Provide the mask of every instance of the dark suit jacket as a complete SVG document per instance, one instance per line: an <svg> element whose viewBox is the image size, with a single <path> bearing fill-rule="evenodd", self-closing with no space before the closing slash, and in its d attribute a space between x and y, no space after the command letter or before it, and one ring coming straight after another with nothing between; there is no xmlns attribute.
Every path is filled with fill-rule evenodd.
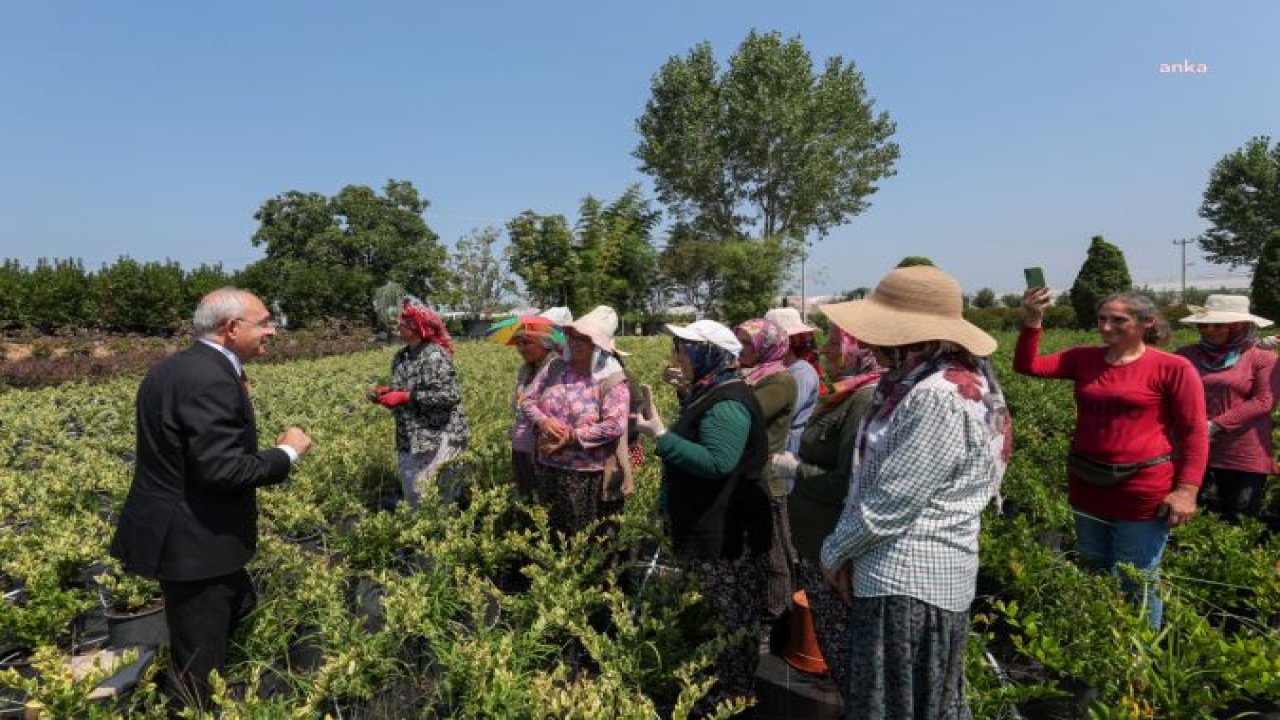
<svg viewBox="0 0 1280 720"><path fill-rule="evenodd" d="M225 575L243 567L253 555L257 538L256 487L282 482L291 470L288 455L281 449L258 450L254 411L230 360L211 347L199 342L156 365L143 380L136 398L136 462L134 476L110 550L129 572L162 580L193 581Z"/></svg>

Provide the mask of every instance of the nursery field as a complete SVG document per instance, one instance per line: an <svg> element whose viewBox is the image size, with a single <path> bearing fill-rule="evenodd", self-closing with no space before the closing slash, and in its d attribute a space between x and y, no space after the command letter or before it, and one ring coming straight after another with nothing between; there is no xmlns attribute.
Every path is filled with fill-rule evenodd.
<svg viewBox="0 0 1280 720"><path fill-rule="evenodd" d="M288 483L259 492L261 543L251 569L260 603L237 632L229 674L217 697L220 718L681 718L710 685L710 659L725 640L707 621L701 599L676 571L644 572L661 540L655 515L658 467L652 456L640 471L615 548L580 539L553 544L542 512L511 502L507 437L510 393L518 361L513 349L464 341L457 356L474 438L459 462L469 491L463 507L440 508L427 497L422 512L383 509L397 487L391 416L364 398L366 388L385 383L393 348L252 368L254 401L264 442L288 424L303 426L316 442ZM1009 367L1014 336L1002 333L998 365L1014 417L1015 451L1004 486L1004 508L987 510L968 670L971 704L978 718L1230 718L1277 712L1280 684L1280 537L1255 521L1236 526L1201 516L1173 533L1164 564L1165 628L1157 633L1123 602L1114 579L1087 575L1076 564L1063 467L1073 414L1069 384L1015 377ZM156 587L121 574L105 554L116 514L129 487L134 448L132 404L139 377L126 375L106 382L0 392L0 718L38 704L50 717L166 717L154 676L116 700L91 700L88 695L107 671L77 677L65 668L64 658L101 645L105 618L153 608ZM665 338L620 338L636 376L656 386L670 343ZM1089 334L1054 331L1045 340L1050 348L1093 341ZM659 389L659 402L670 419L675 397ZM631 560L616 567L607 560L618 552Z"/></svg>

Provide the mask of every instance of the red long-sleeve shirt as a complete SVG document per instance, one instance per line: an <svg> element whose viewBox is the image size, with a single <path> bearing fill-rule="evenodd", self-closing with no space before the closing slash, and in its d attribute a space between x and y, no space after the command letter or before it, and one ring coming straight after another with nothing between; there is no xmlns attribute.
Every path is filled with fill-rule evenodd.
<svg viewBox="0 0 1280 720"><path fill-rule="evenodd" d="M1109 365L1105 360L1106 347L1078 347L1040 357L1039 353L1040 329L1022 328L1014 356L1014 371L1031 376L1073 380L1077 415L1072 450L1092 460L1117 464L1140 462L1174 452L1174 461L1144 468L1119 485L1100 487L1069 476L1069 501L1073 507L1099 517L1123 520L1148 520L1157 515L1162 502L1177 482L1200 485L1208 458L1208 437L1203 385L1194 367L1185 358L1150 347L1136 360L1125 365Z"/></svg>
<svg viewBox="0 0 1280 720"><path fill-rule="evenodd" d="M1235 365L1227 369L1209 372L1198 367L1205 390L1207 418L1221 429L1210 440L1208 467L1265 474L1277 472L1273 455L1273 424L1271 416L1277 394L1276 355L1270 350L1254 347L1244 350ZM1177 353L1194 362L1204 357L1198 347L1192 344L1179 349Z"/></svg>

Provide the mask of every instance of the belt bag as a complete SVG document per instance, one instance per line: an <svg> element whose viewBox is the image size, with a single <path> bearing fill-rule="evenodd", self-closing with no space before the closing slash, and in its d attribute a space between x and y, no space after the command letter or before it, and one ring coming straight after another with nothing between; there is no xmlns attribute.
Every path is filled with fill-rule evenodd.
<svg viewBox="0 0 1280 720"><path fill-rule="evenodd" d="M1165 454L1142 462L1125 464L1112 464L1093 460L1071 451L1067 458L1067 466L1070 473L1083 481L1096 486L1112 486L1122 483L1142 469L1171 461L1173 454Z"/></svg>

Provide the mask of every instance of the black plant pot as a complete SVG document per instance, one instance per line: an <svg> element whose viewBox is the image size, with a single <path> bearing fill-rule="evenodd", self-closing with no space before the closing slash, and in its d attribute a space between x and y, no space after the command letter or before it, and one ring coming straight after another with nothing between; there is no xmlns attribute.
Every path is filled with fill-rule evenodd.
<svg viewBox="0 0 1280 720"><path fill-rule="evenodd" d="M164 604L158 601L155 605L136 612L123 612L110 610L105 613L108 635L108 646L115 648L120 648L132 646L160 646L168 643L168 631Z"/></svg>
<svg viewBox="0 0 1280 720"><path fill-rule="evenodd" d="M301 548L305 552L315 555L320 554L324 552L325 546L323 535L319 530L308 532L304 532L296 534L286 534L282 536L284 540Z"/></svg>

